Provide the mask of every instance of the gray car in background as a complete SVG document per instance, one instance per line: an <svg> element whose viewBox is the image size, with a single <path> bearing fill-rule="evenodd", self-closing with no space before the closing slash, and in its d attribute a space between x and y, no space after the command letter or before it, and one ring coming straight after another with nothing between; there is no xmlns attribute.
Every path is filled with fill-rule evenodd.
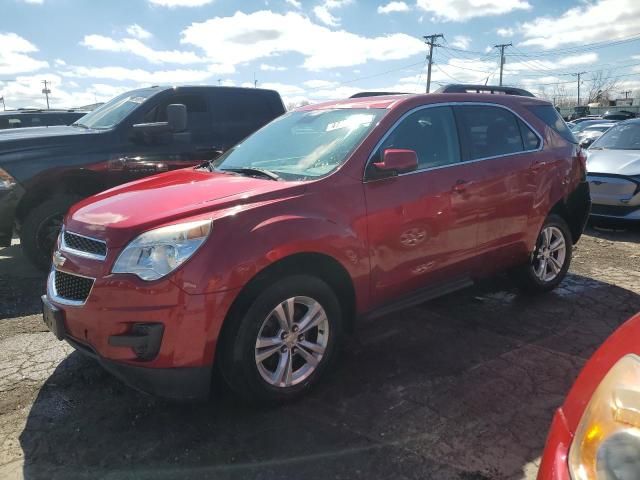
<svg viewBox="0 0 640 480"><path fill-rule="evenodd" d="M591 145L587 152L587 168L592 200L592 217L629 221L640 221L640 119L634 119L619 123L608 130Z"/></svg>

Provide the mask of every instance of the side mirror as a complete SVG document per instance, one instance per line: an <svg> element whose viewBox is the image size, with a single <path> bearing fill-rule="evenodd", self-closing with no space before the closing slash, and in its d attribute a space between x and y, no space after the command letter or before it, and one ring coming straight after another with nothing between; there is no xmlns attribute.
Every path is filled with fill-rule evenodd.
<svg viewBox="0 0 640 480"><path fill-rule="evenodd" d="M416 153L414 150L404 149L386 149L383 153L382 161L373 163L373 166L376 172L374 175L375 178L382 178L396 176L399 174L409 172L418 169L418 158Z"/></svg>
<svg viewBox="0 0 640 480"><path fill-rule="evenodd" d="M184 132L187 128L187 110L185 104L171 104L167 106L167 122L159 122L135 124L133 126L133 132L136 134L149 134L153 135L157 134L174 133Z"/></svg>
<svg viewBox="0 0 640 480"><path fill-rule="evenodd" d="M594 142L595 138L587 138L583 140L582 140L579 145L583 148L586 149Z"/></svg>
<svg viewBox="0 0 640 480"><path fill-rule="evenodd" d="M167 106L167 122L169 127L172 132L177 133L185 131L187 128L187 107L183 104L171 104Z"/></svg>

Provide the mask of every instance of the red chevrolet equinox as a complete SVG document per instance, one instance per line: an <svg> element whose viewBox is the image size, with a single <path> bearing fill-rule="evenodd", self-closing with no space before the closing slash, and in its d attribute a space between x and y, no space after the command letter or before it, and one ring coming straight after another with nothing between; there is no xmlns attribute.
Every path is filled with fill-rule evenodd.
<svg viewBox="0 0 640 480"><path fill-rule="evenodd" d="M561 282L571 262L572 247L581 235L590 207L584 157L570 132L551 104L529 96L462 92L423 95L366 97L304 107L278 118L215 160L195 168L173 171L114 188L76 204L67 215L57 245L43 303L45 321L56 336L95 358L109 371L140 390L171 398L195 399L208 395L214 366L240 397L261 402L285 401L304 393L330 369L342 337L359 317L380 315L469 286L475 279L507 269L526 291L549 291Z"/></svg>

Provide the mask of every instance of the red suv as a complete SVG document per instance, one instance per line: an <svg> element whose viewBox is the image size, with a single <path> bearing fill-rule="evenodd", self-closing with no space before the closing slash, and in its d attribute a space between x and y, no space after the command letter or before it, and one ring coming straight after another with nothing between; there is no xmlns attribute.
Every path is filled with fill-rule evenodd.
<svg viewBox="0 0 640 480"><path fill-rule="evenodd" d="M358 317L384 314L470 285L474 279L508 269L526 290L550 291L563 279L571 259L572 247L582 233L590 205L584 158L570 131L550 103L526 96L504 94L440 93L427 95L368 97L308 106L278 118L212 162L147 178L103 192L75 205L68 213L55 251L44 304L44 319L58 338L99 359L103 366L136 388L172 398L199 398L208 394L214 364L235 392L254 401L281 401L300 395L316 382L329 367L342 336Z"/></svg>

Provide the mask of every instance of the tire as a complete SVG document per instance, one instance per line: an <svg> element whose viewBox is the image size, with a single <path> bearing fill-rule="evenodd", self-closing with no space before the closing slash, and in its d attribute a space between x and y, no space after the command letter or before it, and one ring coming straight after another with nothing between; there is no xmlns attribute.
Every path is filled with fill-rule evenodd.
<svg viewBox="0 0 640 480"><path fill-rule="evenodd" d="M572 254L573 242L569 227L563 218L555 214L550 214L544 222L537 240L535 249L532 253L528 262L512 271L512 276L521 290L530 293L541 293L553 290L564 278L570 266ZM554 252L545 247L545 232L551 232L550 244L555 244L562 237L564 252L562 252L562 247L558 247ZM546 260L546 264L541 263Z"/></svg>
<svg viewBox="0 0 640 480"><path fill-rule="evenodd" d="M229 317L226 322L232 322L225 331L220 347L219 362L221 373L225 381L240 398L248 403L261 405L287 402L302 396L319 381L322 375L335 358L342 331L342 314L339 302L333 290L324 282L318 278L306 275L295 275L282 278L269 286L256 296L240 318ZM294 317L287 332L278 317L286 319L286 299L294 299ZM318 313L314 318L320 319L319 325L304 331L306 314L313 311ZM286 375L288 359L292 359L290 375ZM258 346L258 337L262 338L262 347Z"/></svg>
<svg viewBox="0 0 640 480"><path fill-rule="evenodd" d="M73 204L79 201L82 197L74 195L61 195L46 200L28 212L21 226L20 233L21 246L28 259L38 268L45 271L50 268L53 249L65 214Z"/></svg>

